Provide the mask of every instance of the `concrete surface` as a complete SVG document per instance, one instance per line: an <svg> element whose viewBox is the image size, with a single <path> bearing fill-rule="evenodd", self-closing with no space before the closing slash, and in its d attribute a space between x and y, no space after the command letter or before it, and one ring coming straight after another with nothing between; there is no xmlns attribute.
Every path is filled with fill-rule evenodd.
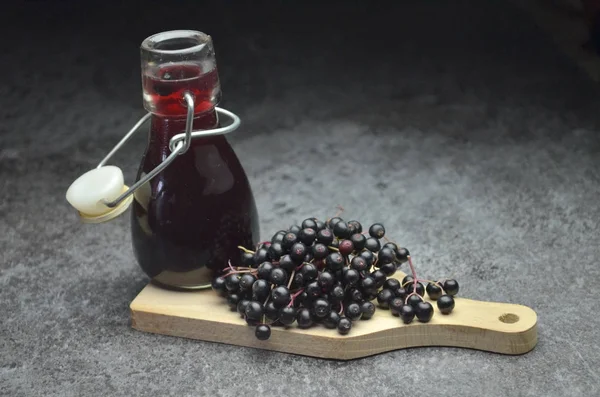
<svg viewBox="0 0 600 397"><path fill-rule="evenodd" d="M561 54L527 16L503 1L413 1L375 4L341 2L298 6L224 1L219 5L181 4L177 9L148 1L146 7L92 2L26 2L4 11L0 96L0 394L8 396L236 396L241 394L272 396L363 396L368 395L553 396L600 395L600 357L598 316L600 187L599 90ZM455 276L460 282L463 297L519 303L532 307L539 313L539 345L528 355L513 357L449 348L430 348L399 351L350 362L335 362L146 334L130 329L128 304L147 282L131 253L128 216L100 226L81 225L63 197L72 179L94 166L142 113L137 46L149 34L173 28L198 28L214 35L224 91L223 106L240 113L245 126L230 138L252 181L265 235L307 216L331 216L337 203L346 206L348 215L366 222L384 221L390 233L410 249L423 276ZM140 135L114 159L132 179L146 140Z"/></svg>

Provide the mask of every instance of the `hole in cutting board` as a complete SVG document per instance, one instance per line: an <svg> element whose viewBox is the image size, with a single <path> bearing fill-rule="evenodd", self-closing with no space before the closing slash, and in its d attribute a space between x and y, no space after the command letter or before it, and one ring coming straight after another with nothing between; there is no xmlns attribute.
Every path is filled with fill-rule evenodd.
<svg viewBox="0 0 600 397"><path fill-rule="evenodd" d="M500 316L499 315L499 320L504 323L511 324L515 323L519 321L519 316L513 313L505 313Z"/></svg>

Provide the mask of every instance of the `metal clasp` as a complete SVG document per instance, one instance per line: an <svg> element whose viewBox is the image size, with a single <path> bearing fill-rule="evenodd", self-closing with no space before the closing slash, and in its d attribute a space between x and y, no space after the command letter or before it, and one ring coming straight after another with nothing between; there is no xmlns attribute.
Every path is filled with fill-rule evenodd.
<svg viewBox="0 0 600 397"><path fill-rule="evenodd" d="M194 98L192 94L185 92L184 97L187 107L185 131L172 137L169 143L170 154L164 161L138 181L113 201L103 203L108 207L114 208L143 185L149 181L163 170L178 156L185 153L189 148L191 144L191 140L195 138L227 134L235 130L241 125L240 117L229 111L218 107L214 108L219 116L226 116L232 120L231 124L226 126L212 129L192 131L194 114ZM150 119L152 113L146 113L99 163L97 168L103 167L108 161L140 128L144 123Z"/></svg>

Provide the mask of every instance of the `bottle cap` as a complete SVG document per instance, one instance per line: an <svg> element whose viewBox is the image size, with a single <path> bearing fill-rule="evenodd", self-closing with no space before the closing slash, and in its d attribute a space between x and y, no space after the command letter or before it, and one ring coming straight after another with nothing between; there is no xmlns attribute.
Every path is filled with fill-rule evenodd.
<svg viewBox="0 0 600 397"><path fill-rule="evenodd" d="M66 192L66 199L78 212L83 222L88 223L101 223L112 219L123 213L129 206L132 202L133 196L131 195L114 207L110 207L106 204L114 201L129 188L124 183L124 178L121 169L115 166L104 166L89 171L82 175L73 182Z"/></svg>

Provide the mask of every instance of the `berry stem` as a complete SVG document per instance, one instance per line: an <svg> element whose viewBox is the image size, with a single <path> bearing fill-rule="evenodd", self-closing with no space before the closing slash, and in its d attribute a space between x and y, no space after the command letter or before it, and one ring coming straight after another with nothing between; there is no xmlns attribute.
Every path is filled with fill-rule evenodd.
<svg viewBox="0 0 600 397"><path fill-rule="evenodd" d="M238 246L238 250L239 249L247 253L255 254L255 251L248 250L248 249L242 246Z"/></svg>
<svg viewBox="0 0 600 397"><path fill-rule="evenodd" d="M263 304L263 306L266 306L267 302L268 303L270 296L271 298L271 294L270 292ZM275 286L273 284L271 287L271 291L273 290Z"/></svg>
<svg viewBox="0 0 600 397"><path fill-rule="evenodd" d="M328 249L338 252L339 252L339 249L332 246L328 246Z"/></svg>
<svg viewBox="0 0 600 397"><path fill-rule="evenodd" d="M295 298L301 294L303 291L304 293L304 288L299 289L296 293L292 294L290 301L288 305L288 307L291 307L294 303Z"/></svg>
<svg viewBox="0 0 600 397"><path fill-rule="evenodd" d="M222 275L222 277L226 277L232 274L256 274L258 270L254 269L249 269L251 270L236 270L230 271Z"/></svg>
<svg viewBox="0 0 600 397"><path fill-rule="evenodd" d="M295 269L294 269L291 274L290 277L287 287L288 289L290 288L294 278L295 274Z"/></svg>
<svg viewBox="0 0 600 397"><path fill-rule="evenodd" d="M423 279L418 279L417 281L421 282L425 282L430 283L436 285L441 289L444 294L446 293L440 282L436 281L429 280Z"/></svg>
<svg viewBox="0 0 600 397"><path fill-rule="evenodd" d="M414 280L413 287L413 293L410 295L415 294L416 294L417 284L418 283L416 271L412 262L410 255L408 256L407 257L408 261L412 274Z"/></svg>
<svg viewBox="0 0 600 397"><path fill-rule="evenodd" d="M422 300L420 301L424 301L423 297L422 297L415 292L412 293L407 296L405 300L405 304L409 303L408 302L408 300L411 296L415 295L417 296Z"/></svg>

